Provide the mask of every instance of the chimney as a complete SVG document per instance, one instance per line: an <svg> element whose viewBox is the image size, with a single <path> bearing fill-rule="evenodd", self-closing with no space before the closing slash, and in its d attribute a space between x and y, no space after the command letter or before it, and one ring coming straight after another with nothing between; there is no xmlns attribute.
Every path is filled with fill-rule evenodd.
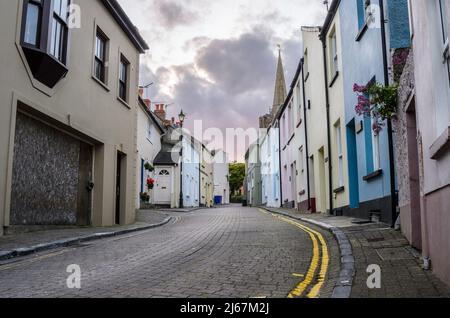
<svg viewBox="0 0 450 318"><path fill-rule="evenodd" d="M151 100L149 99L145 99L144 102L149 110L151 110Z"/></svg>
<svg viewBox="0 0 450 318"><path fill-rule="evenodd" d="M167 120L166 119L166 115L165 106L164 104L156 104L155 107L156 108L154 112L157 117L163 121Z"/></svg>

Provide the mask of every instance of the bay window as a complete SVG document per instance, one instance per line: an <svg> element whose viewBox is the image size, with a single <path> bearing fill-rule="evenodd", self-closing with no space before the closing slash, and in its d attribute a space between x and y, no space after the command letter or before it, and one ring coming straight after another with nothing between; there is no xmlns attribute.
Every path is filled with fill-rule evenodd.
<svg viewBox="0 0 450 318"><path fill-rule="evenodd" d="M23 0L22 24L21 37L20 43L24 54L34 78L49 88L53 88L68 72L67 65L67 50L69 38L69 32L68 23L70 0Z"/></svg>

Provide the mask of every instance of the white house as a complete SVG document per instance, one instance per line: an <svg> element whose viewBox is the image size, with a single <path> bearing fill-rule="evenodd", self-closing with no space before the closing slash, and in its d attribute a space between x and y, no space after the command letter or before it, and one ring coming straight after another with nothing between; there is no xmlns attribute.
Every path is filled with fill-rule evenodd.
<svg viewBox="0 0 450 318"><path fill-rule="evenodd" d="M214 154L213 172L214 178L214 198L218 197L221 198L221 204L230 204L230 196L229 173L229 155L222 150L217 150Z"/></svg>
<svg viewBox="0 0 450 318"><path fill-rule="evenodd" d="M271 207L281 207L281 191L280 168L280 154L279 127L278 121L274 121L272 126L267 131L265 135L261 139L260 155L261 161L261 171L262 185L261 189L262 193L262 204Z"/></svg>
<svg viewBox="0 0 450 318"><path fill-rule="evenodd" d="M155 172L153 167L154 163L153 162L158 153L161 151L161 138L165 131L163 126L150 109L151 103L149 100L144 100L139 96L139 104L137 118L137 147L136 196L136 207L138 210L141 206L141 194L145 193L150 196L150 203L154 203L154 191L149 189L147 185L147 179L151 178L155 179Z"/></svg>

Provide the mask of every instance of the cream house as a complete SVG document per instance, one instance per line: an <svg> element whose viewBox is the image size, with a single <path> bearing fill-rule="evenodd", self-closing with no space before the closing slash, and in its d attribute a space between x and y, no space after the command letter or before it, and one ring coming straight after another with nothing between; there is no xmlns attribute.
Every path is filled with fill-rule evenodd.
<svg viewBox="0 0 450 318"><path fill-rule="evenodd" d="M212 207L214 204L213 196L214 190L214 177L213 170L214 166L213 165L214 159L213 154L205 145L201 145L202 152L201 156L200 177L201 178L200 205L203 207Z"/></svg>
<svg viewBox="0 0 450 318"><path fill-rule="evenodd" d="M214 156L213 168L214 190L214 198L221 201L220 204L230 204L230 195L229 172L229 155L222 150L218 150L213 152Z"/></svg>
<svg viewBox="0 0 450 318"><path fill-rule="evenodd" d="M0 74L0 170L0 235L4 228L20 225L83 225L106 226L133 223L135 218L136 116L138 95L139 57L149 48L116 0L78 0L74 1L62 0L9 0L0 2L0 37L2 41L0 65L2 70ZM75 23L75 28L69 28L75 18ZM69 3L77 6L69 8Z"/></svg>
<svg viewBox="0 0 450 318"><path fill-rule="evenodd" d="M306 119L309 124L307 125L308 145L308 156L309 164L311 205L318 212L326 213L329 183L328 172L326 160L328 156L328 151L327 130L324 126L327 121L325 95L322 88L325 84L324 73L324 63L322 51L322 44L319 38L320 31L320 27L305 27L302 27L304 53L304 92L307 111ZM319 125L315 123L324 123Z"/></svg>

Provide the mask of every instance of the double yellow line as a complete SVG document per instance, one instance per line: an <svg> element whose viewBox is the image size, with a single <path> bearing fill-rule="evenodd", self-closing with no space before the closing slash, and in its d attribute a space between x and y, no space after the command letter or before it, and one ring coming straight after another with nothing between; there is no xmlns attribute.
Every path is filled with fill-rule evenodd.
<svg viewBox="0 0 450 318"><path fill-rule="evenodd" d="M309 293L305 296L308 298L317 298L327 276L330 258L327 244L322 234L304 225L289 218L270 213L274 217L280 220L290 224L302 230L308 234L313 244L313 256L308 270L304 279L287 297L290 298L300 297L309 289ZM260 209L261 212L268 214L265 210ZM320 266L319 272L317 272ZM312 285L312 288L308 288Z"/></svg>

